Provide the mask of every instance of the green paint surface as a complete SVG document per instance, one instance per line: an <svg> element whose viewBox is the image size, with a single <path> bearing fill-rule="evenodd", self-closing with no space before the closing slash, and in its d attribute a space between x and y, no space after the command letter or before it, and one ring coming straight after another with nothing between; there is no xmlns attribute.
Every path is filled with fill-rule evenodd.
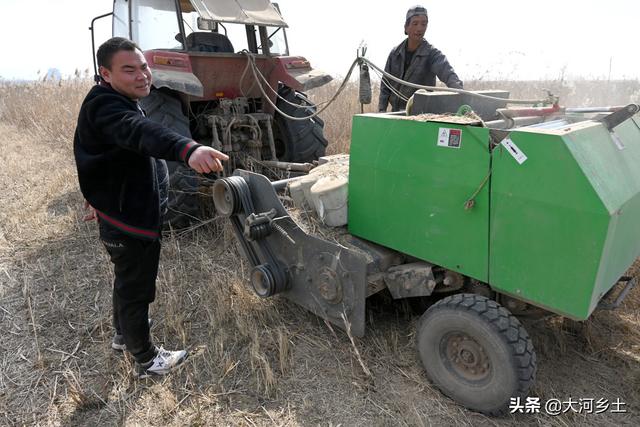
<svg viewBox="0 0 640 427"><path fill-rule="evenodd" d="M350 155L349 194L349 231L355 235L484 281L488 281L488 219L489 211L488 184L483 187L476 198L474 208L465 211L465 202L480 186L489 171L488 129L454 124L417 121L398 116L359 115L354 117ZM440 129L461 129L461 143L459 148L437 146Z"/></svg>
<svg viewBox="0 0 640 427"><path fill-rule="evenodd" d="M503 145L489 152L489 129L471 126L411 120L404 117L383 115L359 115L354 117L350 161L349 192L349 231L355 235L488 283L496 290L575 319L586 319L603 296L640 254L640 119L637 115L613 130L620 144L614 143L614 136L599 123L587 121L552 130L530 128L513 131L508 136L528 158L520 165ZM437 146L441 129L459 129L461 134L460 148ZM474 208L464 209L465 201L479 189ZM481 186L491 169L491 179Z"/></svg>
<svg viewBox="0 0 640 427"><path fill-rule="evenodd" d="M631 119L614 130L624 148L620 149L604 126L595 122L584 122L553 132L532 129L512 132L509 137L528 157L521 166L501 147L494 150L491 201L490 283L496 289L575 319L587 319L601 298L617 281L640 254L640 167L640 130Z"/></svg>

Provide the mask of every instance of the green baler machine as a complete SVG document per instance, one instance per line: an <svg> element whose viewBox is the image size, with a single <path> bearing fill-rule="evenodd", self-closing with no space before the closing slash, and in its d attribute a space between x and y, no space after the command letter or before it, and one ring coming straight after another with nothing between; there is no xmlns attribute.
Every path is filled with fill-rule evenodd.
<svg viewBox="0 0 640 427"><path fill-rule="evenodd" d="M640 253L640 115L625 121L611 132L599 121L569 122L562 120L541 126L494 132L485 127L418 120L410 116L367 114L354 117L349 172L349 233L457 272L490 285L494 290L579 321L588 318L604 294L611 289Z"/></svg>
<svg viewBox="0 0 640 427"><path fill-rule="evenodd" d="M314 234L300 222L286 198L278 195L292 180L272 182L260 174L239 170L231 177L217 180L213 188L216 210L229 217L243 253L253 268L249 279L254 290L261 298L280 294L356 336L365 335L367 298L384 291L394 299L408 298L431 304L417 323L417 349L428 378L447 395L468 408L491 415L505 414L512 398L526 398L536 376L536 355L531 339L516 315L552 312L578 320L586 320L597 307L617 307L638 279L623 276L640 254L640 106L633 104L623 107L563 109L558 106L505 110L507 93L495 92L490 103L472 107L483 116L430 114L362 114L354 117L348 171L348 226ZM414 108L449 108L457 101L447 93L420 93ZM618 282L621 286L613 304L609 301ZM498 113L499 120L482 121Z"/></svg>

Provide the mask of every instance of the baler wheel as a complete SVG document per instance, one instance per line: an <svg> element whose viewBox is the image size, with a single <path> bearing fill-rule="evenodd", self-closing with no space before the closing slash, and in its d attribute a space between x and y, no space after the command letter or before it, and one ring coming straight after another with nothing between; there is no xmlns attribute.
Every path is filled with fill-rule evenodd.
<svg viewBox="0 0 640 427"><path fill-rule="evenodd" d="M328 143L323 134L324 122L318 117L302 121L291 120L276 112L274 119L274 141L278 160L289 162L311 162L325 155L326 147ZM278 99L276 104L279 110L292 117L305 117L315 113L316 108L304 93L296 91L288 87L284 86L278 90L278 94L288 102Z"/></svg>
<svg viewBox="0 0 640 427"><path fill-rule="evenodd" d="M175 228L182 228L188 226L197 216L199 212L199 206L198 193L200 181L196 173L182 162L167 161L167 166L169 173L169 192L168 211L164 219L166 225L170 225ZM148 96L140 100L140 104L145 111L147 117L168 127L186 137L191 138L188 118L183 114L181 101L171 93L163 89L158 90L152 90Z"/></svg>
<svg viewBox="0 0 640 427"><path fill-rule="evenodd" d="M428 309L421 317L417 333L417 344L420 357L429 378L442 392L467 408L492 416L507 414L511 397L525 399L535 379L536 367L536 354L527 332L514 315L494 301L483 296L472 294L457 294L443 299Z"/></svg>

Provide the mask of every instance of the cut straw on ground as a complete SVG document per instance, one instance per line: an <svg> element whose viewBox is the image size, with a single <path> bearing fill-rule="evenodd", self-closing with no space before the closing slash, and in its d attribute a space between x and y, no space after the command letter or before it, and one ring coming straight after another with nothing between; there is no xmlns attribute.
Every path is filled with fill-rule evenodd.
<svg viewBox="0 0 640 427"><path fill-rule="evenodd" d="M111 350L111 285L113 278L110 263L98 240L95 224L80 221L82 200L78 187L71 144L79 104L90 87L88 80L71 80L58 83L0 84L0 272L0 425L275 425L550 425L637 425L640 421L640 290L634 289L617 311L596 313L587 322L576 322L554 316L540 320L523 319L538 352L539 368L533 395L545 399L594 398L625 401L626 413L542 415L531 414L492 419L467 411L442 395L427 381L415 349L415 326L419 316L405 305L382 299L372 300L367 312L367 335L360 339L330 325L280 297L264 300L254 295L247 285L249 269L239 253L232 231L222 218L211 218L189 230L170 233L164 239L156 302L152 305L153 337L167 348L190 347L193 354L183 368L167 378L137 381L131 377L132 360ZM505 82L466 81L464 86L472 89L503 88L520 97L538 96L547 87L559 95L566 106L621 104L640 99L640 82L575 81ZM352 85L323 116L330 153L348 152L352 114L360 112L356 85ZM312 91L315 100L328 99L336 85ZM639 275L640 265L637 261L628 274Z"/></svg>

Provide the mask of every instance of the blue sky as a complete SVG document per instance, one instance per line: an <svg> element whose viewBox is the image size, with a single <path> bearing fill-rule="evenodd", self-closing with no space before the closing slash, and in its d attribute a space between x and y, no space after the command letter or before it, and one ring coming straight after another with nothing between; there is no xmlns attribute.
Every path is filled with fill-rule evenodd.
<svg viewBox="0 0 640 427"><path fill-rule="evenodd" d="M429 9L430 21L426 38L445 53L463 79L480 78L509 78L532 79L556 78L561 74L576 77L608 77L610 63L612 78L640 78L640 59L638 55L637 24L640 14L640 0L540 0L532 1L486 0L431 0L422 2ZM89 26L91 18L111 10L112 0L0 0L0 76L4 78L33 78L53 66L66 75L92 68ZM279 0L281 10L290 27L288 37L292 53L306 56L314 66L337 75L345 74L361 41L367 41L369 59L383 66L389 50L403 39L404 14L417 0L395 1ZM110 24L106 20L97 24L99 42L110 35Z"/></svg>

